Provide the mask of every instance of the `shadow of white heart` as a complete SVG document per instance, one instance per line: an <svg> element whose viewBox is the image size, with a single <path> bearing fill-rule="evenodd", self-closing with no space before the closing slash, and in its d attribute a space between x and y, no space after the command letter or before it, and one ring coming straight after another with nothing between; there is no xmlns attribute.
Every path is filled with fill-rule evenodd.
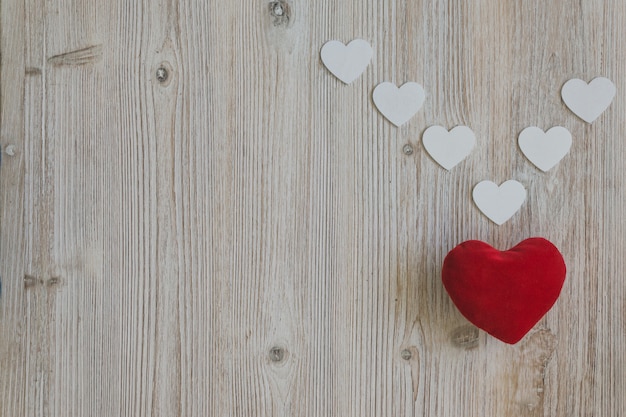
<svg viewBox="0 0 626 417"><path fill-rule="evenodd" d="M521 150L528 160L545 173L559 163L564 156L569 152L572 142L572 137L569 131L565 128L560 126L556 126L545 132L537 127L528 127L521 132L518 138L518 143Z"/></svg>
<svg viewBox="0 0 626 417"><path fill-rule="evenodd" d="M399 87L392 83L388 82L383 82L376 87L373 92L373 100L380 113L392 123L398 127L404 124L415 115L422 106L425 99L425 92L420 84L413 82L408 82Z"/></svg>
<svg viewBox="0 0 626 417"><path fill-rule="evenodd" d="M561 95L564 102L571 111L584 121L591 123L595 120L609 107L616 93L616 87L609 79L602 77L594 78L588 85L585 81L578 79L571 79L564 84L561 91Z"/></svg>
<svg viewBox="0 0 626 417"><path fill-rule="evenodd" d="M471 152L476 142L476 137L472 130L466 126L457 126L449 131L441 126L432 126L425 130L422 138L423 144L426 150L433 159L440 165L447 170L451 169L467 157Z"/></svg>
<svg viewBox="0 0 626 417"><path fill-rule="evenodd" d="M526 199L526 190L522 184L514 180L508 180L499 186L491 181L483 181L477 184L473 190L473 199L479 210L497 225L501 225L511 218L520 208Z"/></svg>
<svg viewBox="0 0 626 417"><path fill-rule="evenodd" d="M328 70L340 80L346 84L349 84L359 77L364 72L372 58L373 54L373 50L369 43L362 39L356 39L345 45L339 41L333 40L324 44L320 53L322 61Z"/></svg>

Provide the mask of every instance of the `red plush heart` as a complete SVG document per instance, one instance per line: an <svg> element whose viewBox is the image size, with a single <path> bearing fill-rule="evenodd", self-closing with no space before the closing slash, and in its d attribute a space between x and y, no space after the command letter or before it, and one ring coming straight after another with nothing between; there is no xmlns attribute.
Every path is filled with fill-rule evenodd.
<svg viewBox="0 0 626 417"><path fill-rule="evenodd" d="M529 238L507 251L500 251L483 242L474 240L463 242L448 253L443 263L442 276L443 283L452 300L462 314L473 324L506 343L513 344L523 338L550 309L558 298L565 279L566 267L561 253L551 242L542 238Z"/></svg>

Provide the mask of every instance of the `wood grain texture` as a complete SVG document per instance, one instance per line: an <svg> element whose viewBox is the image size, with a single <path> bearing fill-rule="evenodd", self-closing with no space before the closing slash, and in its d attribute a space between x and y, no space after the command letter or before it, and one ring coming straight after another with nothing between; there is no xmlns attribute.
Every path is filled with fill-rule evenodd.
<svg viewBox="0 0 626 417"><path fill-rule="evenodd" d="M625 265L626 147L626 2L616 0L496 1L411 0L287 1L283 16L272 15L273 2L154 1L2 0L0 4L0 143L4 151L0 173L0 416L499 416L620 416L626 408L626 296ZM569 269L561 299L531 334L514 347L502 343L469 326L452 304L439 281L444 254L465 239L482 239L503 250L530 236L544 236L560 247ZM525 159L516 145L518 132L530 125L567 127L575 139L570 153L554 170L543 174ZM606 75L619 89L612 106L591 126L579 120L560 102L560 88L570 77L588 79ZM530 196L518 214L499 228L483 216L471 202L471 188L483 179L522 181ZM448 173L435 164L421 146L421 132L431 125L470 125L479 143L469 158ZM375 110L370 96L374 86L383 81L422 83L428 95L423 110L405 126L396 129ZM359 80L346 87L323 68L318 51L326 40L369 39L375 52L371 65ZM167 69L167 80L157 79L157 68Z"/></svg>

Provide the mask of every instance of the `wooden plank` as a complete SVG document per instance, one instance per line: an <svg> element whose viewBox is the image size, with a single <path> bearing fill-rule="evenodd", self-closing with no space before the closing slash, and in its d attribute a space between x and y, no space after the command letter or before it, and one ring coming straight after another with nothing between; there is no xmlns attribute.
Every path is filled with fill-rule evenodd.
<svg viewBox="0 0 626 417"><path fill-rule="evenodd" d="M372 416L528 416L619 415L625 403L626 289L623 279L625 176L624 112L626 4L616 1L453 2L449 1L255 2L249 5L188 1L123 2L3 0L1 4L1 98L0 245L0 416L251 416L287 415ZM514 346L505 345L470 326L451 304L440 282L441 262L450 249L465 239L480 239L504 249L529 236L546 236L562 250L569 269L562 297L533 333ZM559 89L571 77L589 79L601 75L611 78L619 89L613 105L591 126L579 120L560 102ZM520 130L528 126L566 126L575 137L571 152L554 170L542 174L523 157L515 143ZM513 178L525 184L530 196L520 212L502 227L493 225L472 205L471 188L484 178L499 182ZM421 133L435 123L448 127L466 123L477 133L478 146L468 159L449 173L438 167L421 146ZM396 129L375 110L370 96L375 85L383 81L422 83L427 93L426 105L408 125ZM350 40L359 36L370 41L375 52L371 66L349 87L332 77L319 62L319 48L329 39Z"/></svg>
<svg viewBox="0 0 626 417"><path fill-rule="evenodd" d="M24 21L24 4L0 2L0 81L0 137L2 148L0 152L0 281L1 288L0 295L0 416L25 415L26 403L24 394L28 385L26 378L26 369L29 363L28 356L28 342L24 323L28 305L23 296L23 291L20 287L25 285L23 266L25 261L24 210L24 193L25 160L23 151L25 142L23 97L25 88L25 59L24 54L25 32L23 28L11 31L5 30L12 21ZM10 61L14 65L7 65Z"/></svg>

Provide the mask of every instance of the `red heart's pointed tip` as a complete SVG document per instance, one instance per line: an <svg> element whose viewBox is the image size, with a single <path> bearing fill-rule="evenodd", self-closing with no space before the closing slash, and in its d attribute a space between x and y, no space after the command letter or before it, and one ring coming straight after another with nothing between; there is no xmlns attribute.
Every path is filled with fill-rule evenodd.
<svg viewBox="0 0 626 417"><path fill-rule="evenodd" d="M516 344L525 337L532 328L520 335L511 336L513 335L503 335L493 334L489 333L490 335L499 340L505 343L512 345Z"/></svg>
<svg viewBox="0 0 626 417"><path fill-rule="evenodd" d="M523 338L550 309L557 300L565 279L566 267L561 253L551 242L543 238L535 237L523 241L509 250L500 251L484 242L475 240L463 242L449 252L444 261L442 272L442 281L452 300L462 314L472 323L505 343L514 344Z"/></svg>

